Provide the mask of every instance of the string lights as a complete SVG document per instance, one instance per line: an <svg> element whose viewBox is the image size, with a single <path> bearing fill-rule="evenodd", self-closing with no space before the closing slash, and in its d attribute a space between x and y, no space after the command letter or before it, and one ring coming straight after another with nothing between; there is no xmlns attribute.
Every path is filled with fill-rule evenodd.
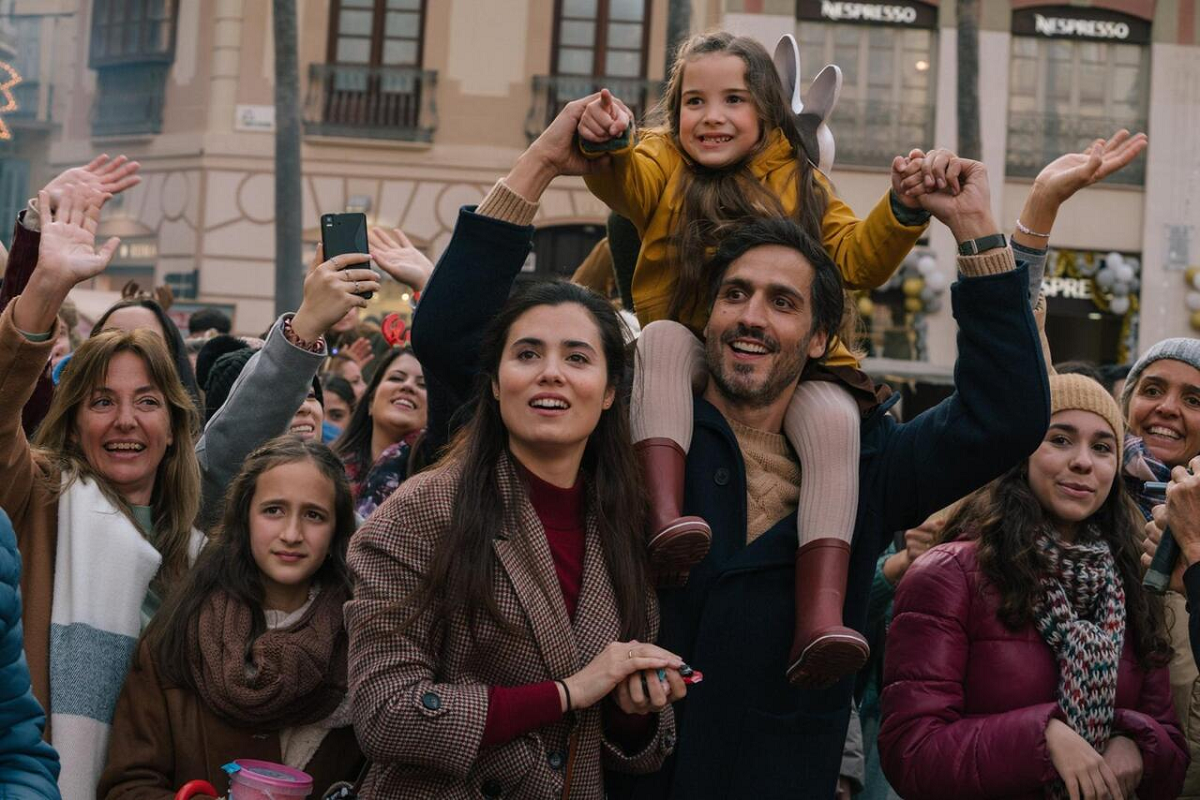
<svg viewBox="0 0 1200 800"><path fill-rule="evenodd" d="M0 61L0 114L17 111L19 107L15 95L12 90L16 86L22 82L22 77L8 62ZM5 123L2 116L0 116L0 140L12 140L12 133Z"/></svg>

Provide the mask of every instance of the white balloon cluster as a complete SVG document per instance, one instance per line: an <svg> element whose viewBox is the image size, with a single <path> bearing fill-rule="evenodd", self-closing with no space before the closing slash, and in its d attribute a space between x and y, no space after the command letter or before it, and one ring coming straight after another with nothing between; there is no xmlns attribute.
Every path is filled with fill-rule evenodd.
<svg viewBox="0 0 1200 800"><path fill-rule="evenodd" d="M1094 279L1097 286L1112 296L1108 306L1111 312L1118 315L1123 315L1129 311L1131 303L1130 296L1137 293L1140 283L1140 261L1135 257L1126 258L1114 250L1104 257L1102 266L1095 270ZM1085 261L1081 258L1077 265L1082 273L1087 275L1089 271ZM1190 292L1197 296L1197 310L1200 310L1200 292ZM1200 289L1200 284L1195 288Z"/></svg>
<svg viewBox="0 0 1200 800"><path fill-rule="evenodd" d="M902 288L905 296L905 309L913 313L922 312L927 314L936 313L942 307L942 297L949 284L949 280L938 268L936 258L928 250L914 250L907 255L900 268L879 290Z"/></svg>

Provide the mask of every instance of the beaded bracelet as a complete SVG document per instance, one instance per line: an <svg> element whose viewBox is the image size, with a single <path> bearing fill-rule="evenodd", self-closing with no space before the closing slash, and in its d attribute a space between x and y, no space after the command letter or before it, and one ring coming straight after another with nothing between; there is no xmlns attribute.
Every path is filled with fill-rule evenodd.
<svg viewBox="0 0 1200 800"><path fill-rule="evenodd" d="M294 345L306 351L319 354L324 352L325 348L323 339L319 338L314 342L310 342L298 336L295 332L292 326L292 317L287 317L283 323L283 332L287 340Z"/></svg>
<svg viewBox="0 0 1200 800"><path fill-rule="evenodd" d="M1026 235L1046 239L1050 238L1050 233L1040 233L1032 230L1023 224L1019 218L1016 221L1016 226L1019 232Z"/></svg>

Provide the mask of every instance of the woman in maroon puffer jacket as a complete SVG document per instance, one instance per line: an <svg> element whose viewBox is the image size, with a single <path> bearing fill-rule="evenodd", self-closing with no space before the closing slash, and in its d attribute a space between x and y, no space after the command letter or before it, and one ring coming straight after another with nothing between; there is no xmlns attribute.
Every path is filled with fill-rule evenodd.
<svg viewBox="0 0 1200 800"><path fill-rule="evenodd" d="M879 750L886 777L905 800L955 798L1175 798L1181 786L1189 756L1171 704L1161 605L1141 589L1136 526L1119 474L1123 429L1119 408L1097 383L1077 375L1051 376L1052 416L1044 442L1029 459L970 498L946 524L948 542L924 554L898 587L885 661Z"/></svg>

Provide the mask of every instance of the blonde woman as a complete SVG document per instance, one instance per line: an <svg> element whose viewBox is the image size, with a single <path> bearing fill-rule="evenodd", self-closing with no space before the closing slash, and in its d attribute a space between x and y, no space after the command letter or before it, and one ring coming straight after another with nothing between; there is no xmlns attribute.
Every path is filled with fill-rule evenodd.
<svg viewBox="0 0 1200 800"><path fill-rule="evenodd" d="M182 575L201 538L191 527L199 504L199 470L193 448L197 415L161 338L147 331L109 331L87 340L65 370L50 408L31 447L20 425L21 413L58 338L58 311L71 288L102 273L119 243L112 238L97 251L94 238L102 201L67 189L54 210L45 191L39 193L42 227L37 266L22 293L0 313L0 457L4 479L0 483L0 506L12 518L22 558L25 642L34 694L49 714L49 738L63 759L60 787L65 798L93 797L104 758L112 712L138 635L157 609L164 588Z"/></svg>

